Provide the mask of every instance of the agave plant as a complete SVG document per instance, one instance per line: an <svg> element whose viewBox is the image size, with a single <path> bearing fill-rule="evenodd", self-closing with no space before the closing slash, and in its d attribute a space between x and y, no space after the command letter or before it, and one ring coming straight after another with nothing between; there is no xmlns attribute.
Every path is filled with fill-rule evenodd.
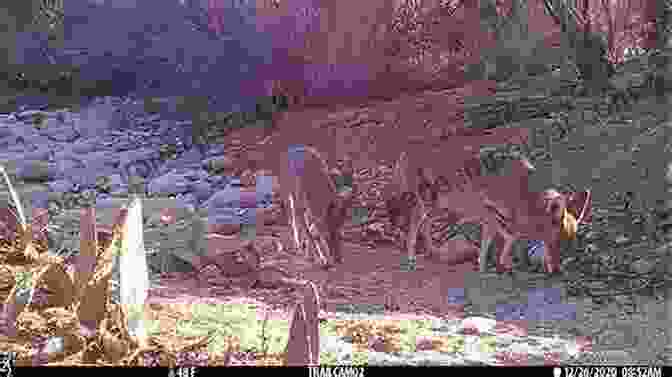
<svg viewBox="0 0 672 377"><path fill-rule="evenodd" d="M15 295L18 302L25 304L31 303L33 296L33 275L31 271L23 271L17 273L15 278L16 280L16 288Z"/></svg>
<svg viewBox="0 0 672 377"><path fill-rule="evenodd" d="M12 204L16 211L10 210L18 222L18 232L21 242L19 248L23 251L24 255L32 259L39 258L34 246L35 235L41 234L47 232L46 238L50 248L55 243L48 233L51 224L47 221L43 221L43 216L48 216L49 210L34 215L30 223L26 217L23 206L18 194L11 181L4 166L0 165L0 170L10 193Z"/></svg>
<svg viewBox="0 0 672 377"><path fill-rule="evenodd" d="M24 289L29 288L32 283L32 273L29 271L22 271L17 273L15 278L16 280L16 284L19 288Z"/></svg>

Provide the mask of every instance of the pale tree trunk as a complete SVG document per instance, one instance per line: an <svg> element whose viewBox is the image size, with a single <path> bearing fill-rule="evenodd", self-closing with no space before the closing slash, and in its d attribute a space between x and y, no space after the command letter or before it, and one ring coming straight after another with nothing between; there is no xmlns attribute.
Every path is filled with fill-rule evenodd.
<svg viewBox="0 0 672 377"><path fill-rule="evenodd" d="M502 17L497 14L496 0L481 0L479 3L482 27L486 28L494 34L495 43L493 47L482 51L483 59L487 67L485 74L496 79L503 79L508 78L512 75L524 75L528 64L532 63L534 52L543 39L541 35L529 35L529 13L528 2L523 0L511 0L511 9L508 16Z"/></svg>
<svg viewBox="0 0 672 377"><path fill-rule="evenodd" d="M575 63L583 79L588 85L590 89L600 91L609 86L609 78L613 70L610 62L606 59L607 47L605 42L600 34L587 30L582 32L580 29L576 19L576 10L571 7L566 0L544 0L544 4L547 11L561 28L563 32L562 39L565 46L570 53L570 57Z"/></svg>
<svg viewBox="0 0 672 377"><path fill-rule="evenodd" d="M642 11L643 15L643 22L646 26L643 43L644 48L660 50L664 49L667 45L669 34L671 10L669 0L647 0L644 4Z"/></svg>
<svg viewBox="0 0 672 377"><path fill-rule="evenodd" d="M386 31L384 27L391 18L396 4L387 0L356 1L348 0L339 1L331 0L320 0L325 15L322 21L322 30L324 38L322 46L314 46L319 49L326 49L324 56L327 64L370 64L373 72L379 71L386 64L380 52ZM326 63L323 59L320 63Z"/></svg>
<svg viewBox="0 0 672 377"><path fill-rule="evenodd" d="M656 22L656 48L662 50L667 46L670 34L668 30L670 26L672 13L668 1L662 0L651 0L656 2L656 13L657 17ZM672 285L669 285L665 291L665 298L667 325L666 327L667 331L668 342L663 353L664 360L669 365L672 361L672 329L670 325L672 322ZM669 64L669 58L665 53L658 60L656 70L660 72L664 72L668 70ZM668 247L666 262L666 271L668 275L672 274L672 252ZM659 85L665 86L664 81L664 75L660 75L660 81L663 81ZM665 94L663 93L659 98L665 100ZM672 186L672 179L669 179L667 184ZM665 92L662 87L659 92Z"/></svg>
<svg viewBox="0 0 672 377"><path fill-rule="evenodd" d="M644 40L644 47L657 51L662 51L667 47L670 34L669 32L672 20L672 12L671 5L668 0L649 0L646 4L643 12L647 28ZM665 93L666 89L666 83L665 76L669 68L670 60L668 54L661 54L653 57L655 69L649 78L651 84L658 95L657 98L659 102L664 104L667 101Z"/></svg>

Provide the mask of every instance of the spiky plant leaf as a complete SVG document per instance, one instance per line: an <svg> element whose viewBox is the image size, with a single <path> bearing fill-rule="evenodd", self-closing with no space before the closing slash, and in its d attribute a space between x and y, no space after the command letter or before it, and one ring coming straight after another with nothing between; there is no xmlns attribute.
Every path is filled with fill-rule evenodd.
<svg viewBox="0 0 672 377"><path fill-rule="evenodd" d="M23 210L18 194L14 188L4 166L0 164L0 170L5 180L7 186L10 192L11 198L17 210L20 223L24 232L27 230L27 221L25 216Z"/></svg>

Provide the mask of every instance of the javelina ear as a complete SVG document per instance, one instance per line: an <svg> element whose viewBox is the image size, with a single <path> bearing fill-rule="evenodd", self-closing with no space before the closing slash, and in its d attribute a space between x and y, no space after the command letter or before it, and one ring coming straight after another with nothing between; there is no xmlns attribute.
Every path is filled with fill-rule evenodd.
<svg viewBox="0 0 672 377"><path fill-rule="evenodd" d="M550 189L546 189L543 193L544 198L550 200L552 200L562 195L558 190L552 188Z"/></svg>
<svg viewBox="0 0 672 377"><path fill-rule="evenodd" d="M521 157L520 160L521 164L527 171L532 172L536 170L536 169L529 159L528 159L525 157Z"/></svg>
<svg viewBox="0 0 672 377"><path fill-rule="evenodd" d="M567 200L567 208L570 213L576 218L578 224L589 221L590 219L592 207L592 199L591 190L586 190L579 193L574 193L570 194Z"/></svg>

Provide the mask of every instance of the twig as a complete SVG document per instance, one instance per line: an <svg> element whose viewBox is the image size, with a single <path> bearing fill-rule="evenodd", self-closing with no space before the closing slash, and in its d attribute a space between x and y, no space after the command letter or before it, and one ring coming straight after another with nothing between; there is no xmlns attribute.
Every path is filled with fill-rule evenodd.
<svg viewBox="0 0 672 377"><path fill-rule="evenodd" d="M265 312L264 317L262 324L261 338L262 358L264 360L266 359L267 355L268 346L267 343L268 338L266 336L265 331L269 315L268 310L269 309L265 309L264 312Z"/></svg>
<svg viewBox="0 0 672 377"><path fill-rule="evenodd" d="M19 219L21 223L22 228L25 232L28 226L19 197L11 182L4 166L0 164L0 170L7 184L13 202L17 210Z"/></svg>

